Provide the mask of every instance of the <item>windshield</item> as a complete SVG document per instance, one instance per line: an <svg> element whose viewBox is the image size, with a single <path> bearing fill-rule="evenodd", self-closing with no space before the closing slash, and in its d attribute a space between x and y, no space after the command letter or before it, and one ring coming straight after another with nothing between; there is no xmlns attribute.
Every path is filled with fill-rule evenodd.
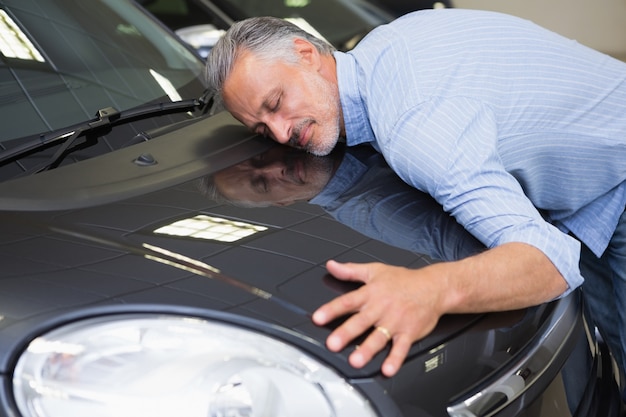
<svg viewBox="0 0 626 417"><path fill-rule="evenodd" d="M203 64L199 58L128 0L0 0L0 106L2 126L0 144L18 138L55 130L93 118L99 109L111 107L121 111L151 102L172 101L201 96L204 89L201 80Z"/></svg>

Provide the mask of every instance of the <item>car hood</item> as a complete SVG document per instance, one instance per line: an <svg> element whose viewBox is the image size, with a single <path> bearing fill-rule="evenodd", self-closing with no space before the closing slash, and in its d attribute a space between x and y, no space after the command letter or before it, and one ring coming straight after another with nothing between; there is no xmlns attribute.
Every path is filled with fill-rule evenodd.
<svg viewBox="0 0 626 417"><path fill-rule="evenodd" d="M0 372L9 374L20 353L33 338L62 324L97 315L136 312L157 312L190 315L231 323L273 335L325 361L350 379L378 375L383 353L362 370L349 367L346 358L359 340L341 353L330 353L323 343L337 323L324 327L315 326L309 318L314 310L327 301L356 287L333 279L324 268L326 260L365 262L376 261L415 268L443 259L463 257L484 249L431 199L399 181L376 152L368 148L334 151L333 175L315 197L292 204L250 208L208 197L199 181L215 173L281 147L251 134L226 113L182 126L156 139L99 157L33 176L0 183L2 230L0 244ZM444 317L433 333L413 346L409 357L438 357L437 349L469 329L471 336L500 327L518 329L519 345L538 324L531 316L528 330L519 324L529 315L526 310L489 317L485 315L457 315ZM223 241L167 232L179 221L193 218L220 222L245 229L244 237ZM284 148L284 161L293 161L298 155ZM459 340L459 348L467 353L467 340ZM476 343L472 349L481 350L484 344ZM151 164L137 164L138 160L149 160Z"/></svg>

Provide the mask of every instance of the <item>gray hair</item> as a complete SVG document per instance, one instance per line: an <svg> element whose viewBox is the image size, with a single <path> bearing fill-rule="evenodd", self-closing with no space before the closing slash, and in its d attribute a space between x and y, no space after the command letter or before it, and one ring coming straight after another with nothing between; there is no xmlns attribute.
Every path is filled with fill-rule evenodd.
<svg viewBox="0 0 626 417"><path fill-rule="evenodd" d="M234 63L241 51L245 50L253 53L261 59L268 60L281 60L292 63L298 62L293 40L298 39L304 39L311 43L322 55L331 55L336 49L325 41L316 37L288 21L279 18L267 17L253 17L234 23L215 45L207 58L205 72L208 90L215 95L216 102L220 103L223 85L233 68Z"/></svg>

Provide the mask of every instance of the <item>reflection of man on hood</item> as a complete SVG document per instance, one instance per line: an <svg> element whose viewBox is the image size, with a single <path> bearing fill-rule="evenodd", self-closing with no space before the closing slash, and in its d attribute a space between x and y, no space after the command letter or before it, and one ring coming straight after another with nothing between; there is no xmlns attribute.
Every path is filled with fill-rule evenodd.
<svg viewBox="0 0 626 417"><path fill-rule="evenodd" d="M242 162L222 170L209 177L203 178L200 183L200 188L210 199L245 207L262 207L272 205L284 206L300 201L308 201L320 192L330 179L341 161L343 150L340 146L328 156L320 157L291 148L283 146L275 146L267 151Z"/></svg>
<svg viewBox="0 0 626 417"><path fill-rule="evenodd" d="M442 260L454 260L463 258L483 250L484 246L469 234L428 195L405 184L388 166L381 155L368 146L347 148L339 147L328 156L321 157L282 146L277 146L262 154L216 173L211 179L205 179L203 189L214 198L218 195L232 203L241 206L287 205L299 201L305 201L320 206L340 222L363 234L394 246Z"/></svg>

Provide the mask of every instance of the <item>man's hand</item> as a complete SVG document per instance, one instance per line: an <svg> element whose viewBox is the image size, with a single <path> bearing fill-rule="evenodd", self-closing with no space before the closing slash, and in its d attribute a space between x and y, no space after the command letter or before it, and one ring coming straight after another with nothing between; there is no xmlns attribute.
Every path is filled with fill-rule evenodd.
<svg viewBox="0 0 626 417"><path fill-rule="evenodd" d="M436 263L420 269L410 269L377 263L359 264L328 261L326 265L329 272L338 279L364 283L360 288L340 296L317 309L312 316L315 325L325 325L342 316L353 314L326 339L329 350L336 352L341 350L357 337L374 328L359 347L349 357L350 364L357 368L363 367L391 341L392 347L382 366L383 374L390 377L396 374L407 355L411 345L431 332L442 315L448 313L471 313L511 310L539 304L554 299L567 289L567 285L560 273L543 253L534 247L521 243L508 243L460 261Z"/></svg>
<svg viewBox="0 0 626 417"><path fill-rule="evenodd" d="M430 268L415 270L378 263L362 264L342 264L331 260L327 264L328 271L338 279L361 282L365 285L354 291L345 294L320 307L313 315L314 322L319 325L324 325L337 318L350 313L355 313L331 334L327 340L327 346L332 351L340 351L352 340L370 329L375 328L360 346L349 357L350 364L358 369L368 362L391 341L392 348L382 367L383 374L390 377L397 372L404 360L412 344L432 331L441 316L441 303L437 291L442 291L446 286L428 284L438 277L427 277Z"/></svg>

